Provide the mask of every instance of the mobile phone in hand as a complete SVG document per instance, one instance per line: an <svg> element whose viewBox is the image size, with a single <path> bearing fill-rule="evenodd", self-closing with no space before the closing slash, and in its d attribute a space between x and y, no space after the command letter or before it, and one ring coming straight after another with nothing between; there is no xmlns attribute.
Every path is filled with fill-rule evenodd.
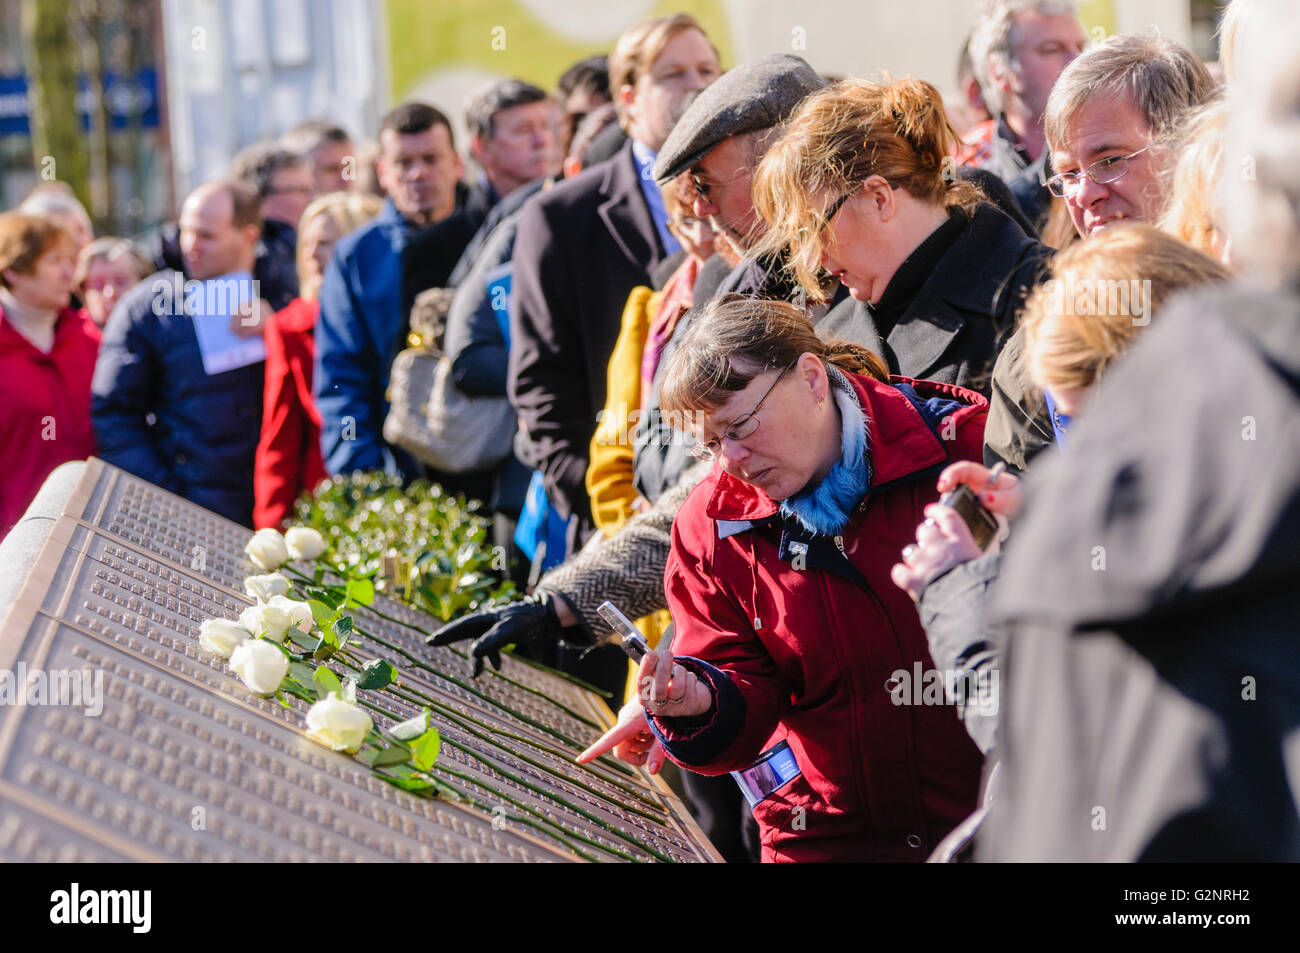
<svg viewBox="0 0 1300 953"><path fill-rule="evenodd" d="M601 617L620 637L620 645L624 652L634 661L639 663L649 650L647 642L631 620L610 601L605 601L596 610Z"/></svg>
<svg viewBox="0 0 1300 953"><path fill-rule="evenodd" d="M979 501L977 494L964 482L942 495L938 502L955 510L967 525L977 546L982 550L986 549L996 536L999 528L996 518ZM1005 463L999 462L990 472L987 485L992 488L996 483L998 478L1005 469Z"/></svg>

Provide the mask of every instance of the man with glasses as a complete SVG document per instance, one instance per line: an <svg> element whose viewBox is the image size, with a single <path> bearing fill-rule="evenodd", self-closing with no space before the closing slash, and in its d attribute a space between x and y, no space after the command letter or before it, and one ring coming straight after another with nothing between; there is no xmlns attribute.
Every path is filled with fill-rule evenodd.
<svg viewBox="0 0 1300 953"><path fill-rule="evenodd" d="M1083 238L1123 221L1156 222L1166 199L1163 172L1173 157L1159 145L1175 130L1188 111L1214 98L1218 89L1201 61L1188 49L1154 32L1148 34L1115 36L1077 58L1062 73L1048 100L1044 124L1054 175L1046 182L1052 194L1064 200L1077 234ZM1055 439L1047 410L1032 392L1023 360L1023 334L1017 331L1003 349L994 368L985 446L986 464L1001 462L1018 471Z"/></svg>
<svg viewBox="0 0 1300 953"><path fill-rule="evenodd" d="M753 207L751 192L754 171L769 146L778 138L773 132L807 95L825 86L824 80L800 56L773 54L739 65L693 101L669 136L655 168L654 175L662 184L688 172L696 193L693 210L697 218L706 218L714 232L723 234L738 251L745 255L761 236L766 226ZM786 279L780 262L749 257L718 282L703 273L696 289L697 302L710 294L739 293L790 300L798 289ZM665 365L670 355L666 352L660 364Z"/></svg>
<svg viewBox="0 0 1300 953"><path fill-rule="evenodd" d="M772 131L792 114L800 101L826 84L807 62L796 56L775 54L761 57L734 68L694 99L671 131L654 169L655 178L665 184L688 172L697 193L692 210L697 218L707 219L715 233L725 234L738 251L746 253L767 226L754 210L751 192L753 173L764 153L776 138ZM645 396L635 436L635 483L641 495L652 503L675 482L689 464L687 449L671 423L660 418L658 391L670 359L692 323L689 311L679 322L660 356L650 393ZM693 291L696 305L721 294L734 293L804 304L803 292L792 282L779 261L771 257L747 257L729 271L722 256L717 255L702 267Z"/></svg>

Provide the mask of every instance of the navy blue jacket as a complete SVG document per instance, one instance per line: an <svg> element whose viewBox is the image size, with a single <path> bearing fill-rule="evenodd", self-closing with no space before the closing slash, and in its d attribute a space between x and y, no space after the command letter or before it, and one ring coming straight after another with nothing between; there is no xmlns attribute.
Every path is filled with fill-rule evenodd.
<svg viewBox="0 0 1300 953"><path fill-rule="evenodd" d="M355 470L381 470L413 478L408 457L394 453L382 438L382 427L389 406L385 396L392 362L405 321L402 312L402 251L415 230L388 199L374 221L339 240L323 280L316 333L315 395L321 416L322 455L329 474L349 473Z"/></svg>
<svg viewBox="0 0 1300 953"><path fill-rule="evenodd" d="M171 270L160 272L136 285L116 306L106 325L92 383L92 414L99 454L104 460L236 522L251 526L253 503L253 463L261 425L264 366L262 362L213 375L205 373L192 318L184 313L183 300L161 288L173 288L180 275Z"/></svg>

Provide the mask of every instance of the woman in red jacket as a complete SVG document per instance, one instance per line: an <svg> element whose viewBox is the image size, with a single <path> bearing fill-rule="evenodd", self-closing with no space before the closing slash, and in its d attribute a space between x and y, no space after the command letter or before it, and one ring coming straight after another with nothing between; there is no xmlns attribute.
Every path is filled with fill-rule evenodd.
<svg viewBox="0 0 1300 953"><path fill-rule="evenodd" d="M85 459L96 451L90 413L90 387L101 334L83 310L69 308L77 251L72 236L45 219L15 212L0 215L0 408L0 446L6 450L0 477L0 539L18 521L48 475L62 462Z"/></svg>
<svg viewBox="0 0 1300 953"><path fill-rule="evenodd" d="M927 505L937 500L934 475L954 459L979 459L987 404L979 394L954 386L885 376L881 360L856 348L851 355L869 374L846 373L845 347L822 343L801 311L786 303L730 297L704 307L667 371L661 404L698 438L695 453L718 461L713 473L696 488L676 517L665 583L675 629L670 656L647 655L640 674L640 699L655 735L678 765L704 774L736 773L758 820L764 860L921 860L975 806L981 758L943 695L909 685L932 666L920 620L911 599L889 579L899 544L907 544Z"/></svg>
<svg viewBox="0 0 1300 953"><path fill-rule="evenodd" d="M265 332L266 349L265 390L262 429L255 460L254 481L255 500L254 519L255 528L279 528L292 513L295 499L327 477L320 448L320 417L312 396L314 357L314 327L319 310L318 293L336 241L367 222L383 208L379 200L369 196L337 192L317 198L305 210L299 224L297 249L300 296L272 317Z"/></svg>

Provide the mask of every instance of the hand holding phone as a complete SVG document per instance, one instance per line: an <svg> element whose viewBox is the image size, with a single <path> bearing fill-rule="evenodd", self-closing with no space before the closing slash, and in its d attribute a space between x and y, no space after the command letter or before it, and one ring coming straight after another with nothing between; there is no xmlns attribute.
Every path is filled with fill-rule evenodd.
<svg viewBox="0 0 1300 953"><path fill-rule="evenodd" d="M605 601L596 610L601 617L620 637L620 645L624 652L634 661L639 663L649 651L648 644L633 622L610 601Z"/></svg>

